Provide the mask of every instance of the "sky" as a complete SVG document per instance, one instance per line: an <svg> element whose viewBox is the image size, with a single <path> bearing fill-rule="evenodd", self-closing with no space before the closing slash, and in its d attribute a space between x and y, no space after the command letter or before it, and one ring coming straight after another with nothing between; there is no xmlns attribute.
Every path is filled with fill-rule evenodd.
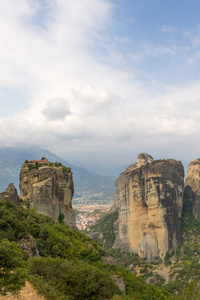
<svg viewBox="0 0 200 300"><path fill-rule="evenodd" d="M173 1L139 0L19 0L0 0L0 147L15 147L38 146L52 152L73 164L84 167L97 173L108 173L115 168L136 161L138 153L145 152L157 159L170 158L181 160L186 167L193 160L200 157L200 0L179 0Z"/></svg>

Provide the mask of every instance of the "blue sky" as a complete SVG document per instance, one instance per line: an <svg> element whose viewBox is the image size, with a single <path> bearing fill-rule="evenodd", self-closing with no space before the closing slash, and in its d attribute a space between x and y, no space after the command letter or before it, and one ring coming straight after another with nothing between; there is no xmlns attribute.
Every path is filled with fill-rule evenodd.
<svg viewBox="0 0 200 300"><path fill-rule="evenodd" d="M0 2L0 102L1 106L0 117L0 146L39 146L55 153L72 163L84 166L96 171L108 171L123 164L135 162L139 152L147 152L156 158L172 158L181 160L185 166L192 160L200 157L200 142L199 138L200 122L200 4L198 0L192 1L115 0L56 0L52 1L42 0L8 0Z"/></svg>

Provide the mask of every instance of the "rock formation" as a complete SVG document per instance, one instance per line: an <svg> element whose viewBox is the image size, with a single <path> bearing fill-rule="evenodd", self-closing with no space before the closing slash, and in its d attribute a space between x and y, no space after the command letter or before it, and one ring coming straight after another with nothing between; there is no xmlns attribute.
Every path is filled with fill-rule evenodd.
<svg viewBox="0 0 200 300"><path fill-rule="evenodd" d="M200 220L200 158L191 162L188 167L187 174L186 178L185 183L184 197L186 201L189 200L191 201L192 206L193 214L195 218Z"/></svg>
<svg viewBox="0 0 200 300"><path fill-rule="evenodd" d="M7 188L4 192L0 194L0 198L6 201L9 201L17 205L20 205L20 201L18 196L17 191L14 185L12 184L14 183L10 183Z"/></svg>
<svg viewBox="0 0 200 300"><path fill-rule="evenodd" d="M31 257L39 256L39 252L37 248L37 243L35 239L30 235L26 238L25 238L18 240L18 242L23 250Z"/></svg>
<svg viewBox="0 0 200 300"><path fill-rule="evenodd" d="M64 219L63 220L65 224L72 228L76 228L75 222L76 218L75 212L72 207L72 200L74 188L71 169L61 165L57 163L53 164L47 164L39 165L34 161L23 163L21 170L19 178L20 178L20 186L21 200L25 203L29 202L31 208L34 207L37 213L43 214L49 216L56 221Z"/></svg>
<svg viewBox="0 0 200 300"><path fill-rule="evenodd" d="M184 169L181 162L170 159L164 160L154 161L150 155L146 154L139 154L137 163L130 166L120 175L115 184L115 200L114 209L119 209L119 228L113 248L119 248L123 251L137 253L142 257L144 257L151 261L159 257L163 259L167 251L172 251L176 249L181 237L179 219L182 213L184 178Z"/></svg>

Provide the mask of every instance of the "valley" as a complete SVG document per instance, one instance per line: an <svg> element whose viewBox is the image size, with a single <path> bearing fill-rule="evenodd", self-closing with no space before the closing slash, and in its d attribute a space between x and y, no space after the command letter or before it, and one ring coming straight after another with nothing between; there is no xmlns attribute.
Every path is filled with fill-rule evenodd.
<svg viewBox="0 0 200 300"><path fill-rule="evenodd" d="M199 174L200 160L191 161L184 184L184 169L181 162L170 159L165 159L154 161L153 157L145 153L140 153L137 158L137 162L132 164L120 174L115 183L115 201L112 195L103 196L102 192L91 193L87 189L77 197L73 198L75 188L71 168L59 162L50 162L44 157L39 160L25 161L21 167L20 176L20 197L12 183L0 196L0 256L3 278L3 290L0 285L0 294L18 291L29 281L38 293L51 300L78 299L123 299L182 300L199 299L199 290L200 274L199 270L200 254L200 247L199 188L200 178ZM21 282L16 285L7 283L5 275L8 271L10 281ZM12 255L18 260L11 260ZM79 281L77 286L77 277Z"/></svg>
<svg viewBox="0 0 200 300"><path fill-rule="evenodd" d="M101 200L97 201L93 200L83 201L84 200L74 201L73 199L73 208L75 209L76 213L76 225L79 230L87 230L87 228L99 221L105 214L108 214L111 208L113 203L112 202L108 203L107 202L109 201L105 200Z"/></svg>

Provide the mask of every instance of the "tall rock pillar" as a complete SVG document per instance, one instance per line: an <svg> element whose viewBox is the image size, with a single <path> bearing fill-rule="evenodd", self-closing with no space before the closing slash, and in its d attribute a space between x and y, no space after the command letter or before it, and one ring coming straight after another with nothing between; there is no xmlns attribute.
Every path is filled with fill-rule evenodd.
<svg viewBox="0 0 200 300"><path fill-rule="evenodd" d="M30 203L30 207L34 207L37 213L43 214L49 216L54 220L57 221L61 218L65 224L72 228L76 229L76 216L75 212L72 207L72 199L74 191L74 186L73 182L71 169L61 165L57 163L44 165L32 169L30 162L23 164L20 174L20 191L21 195L20 197L22 201L28 200ZM33 161L33 166L37 161Z"/></svg>
<svg viewBox="0 0 200 300"><path fill-rule="evenodd" d="M166 251L170 251L175 250L181 238L180 228L180 224L179 220L182 213L184 178L184 170L181 162L173 160L166 160L154 161L150 155L146 154L139 154L137 163L130 166L122 173L116 181L115 208L119 208L119 230L113 248L119 248L123 251L137 253L142 257L146 258L151 261L159 257L163 259L165 255Z"/></svg>

